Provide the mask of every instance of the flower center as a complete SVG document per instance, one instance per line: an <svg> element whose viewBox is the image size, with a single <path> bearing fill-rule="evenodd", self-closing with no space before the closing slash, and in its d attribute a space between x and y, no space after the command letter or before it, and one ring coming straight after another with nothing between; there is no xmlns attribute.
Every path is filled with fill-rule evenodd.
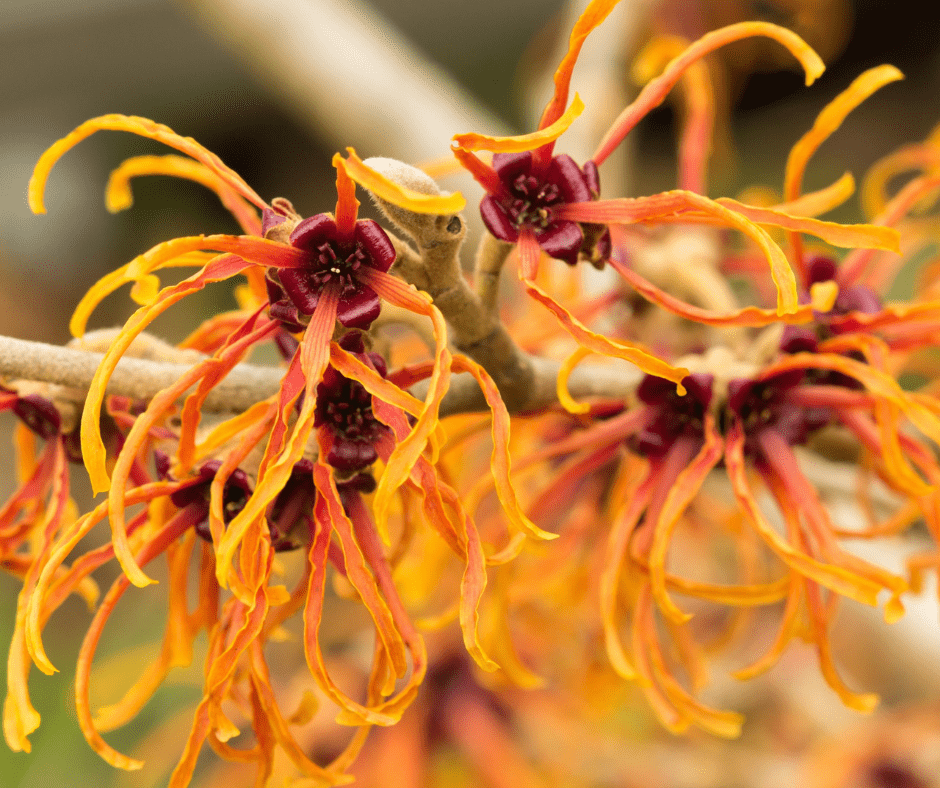
<svg viewBox="0 0 940 788"><path fill-rule="evenodd" d="M512 220L517 227L530 226L539 229L545 229L552 221L552 213L549 207L561 201L560 191L555 184L541 182L531 174L521 173L513 180L510 190L514 196L512 203L506 208Z"/></svg>
<svg viewBox="0 0 940 788"><path fill-rule="evenodd" d="M198 470L199 483L178 490L170 495L171 502L180 509L190 509L196 522L194 528L198 536L207 541L212 541L209 525L209 511L212 482L222 463L218 460L211 460L204 463ZM226 525L243 509L251 493L251 485L247 476L242 469L236 468L226 481L223 491L223 520ZM169 478L169 459L163 454L156 456L158 477Z"/></svg>
<svg viewBox="0 0 940 788"><path fill-rule="evenodd" d="M345 380L337 397L325 402L322 413L323 421L331 426L334 431L346 438L367 440L374 436L378 424L373 414L371 396L362 385L350 380Z"/></svg>
<svg viewBox="0 0 940 788"><path fill-rule="evenodd" d="M378 457L376 443L387 428L373 415L372 396L360 382L345 377L332 367L328 367L317 389L317 400L314 418L314 426L326 431L330 437L330 446L325 459L334 469L343 473L358 472L373 464ZM352 352L375 369L383 378L386 373L385 361L378 353L365 352L361 336L358 332L350 332L340 340L341 347Z"/></svg>
<svg viewBox="0 0 940 788"><path fill-rule="evenodd" d="M327 241L318 246L315 253L312 257L312 269L309 274L310 280L320 290L333 281L340 284L343 294L357 289L356 280L356 274L366 262L366 253L356 244L352 252L344 255L342 250L339 255L333 243Z"/></svg>
<svg viewBox="0 0 940 788"><path fill-rule="evenodd" d="M277 552L288 551L309 544L313 526L313 512L317 494L312 477L313 463L308 459L300 459L292 468L290 477L268 510L268 524L273 549Z"/></svg>
<svg viewBox="0 0 940 788"><path fill-rule="evenodd" d="M802 369L783 373L763 381L749 380L733 380L728 385L728 406L742 421L746 435L745 454L753 454L757 449L756 439L763 430L772 429L777 433L791 446L805 443L814 432L830 422L832 415L828 408L805 407L793 401L788 395L801 384L810 382Z"/></svg>
<svg viewBox="0 0 940 788"><path fill-rule="evenodd" d="M674 384L654 376L646 376L637 391L638 398L647 406L648 419L644 427L633 437L630 446L635 452L645 457L656 458L664 456L680 437L700 438L704 437L704 418L712 397L713 377L707 374L695 373L686 377L683 382L689 392L684 396L677 395Z"/></svg>

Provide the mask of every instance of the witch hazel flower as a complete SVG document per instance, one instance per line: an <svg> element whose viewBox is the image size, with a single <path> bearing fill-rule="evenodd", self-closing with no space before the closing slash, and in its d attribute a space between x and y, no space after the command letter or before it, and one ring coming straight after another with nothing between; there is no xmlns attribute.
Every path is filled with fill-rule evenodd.
<svg viewBox="0 0 940 788"><path fill-rule="evenodd" d="M599 197L599 180L596 167L591 161L582 170L567 153L551 157L547 163L540 162L531 150L515 153L498 153L493 156L492 169L499 181L490 181L494 191L483 198L480 209L484 225L495 238L511 243L519 243L520 233L532 233L542 251L573 266L582 255L601 266L611 250L609 233L605 231L601 239L591 239L579 223L556 218L553 212L564 204L588 201Z"/></svg>
<svg viewBox="0 0 940 788"><path fill-rule="evenodd" d="M367 329L380 312L380 296L364 281L365 267L385 274L395 260L394 247L383 229L374 220L357 220L350 234L347 229L342 234L334 218L324 213L298 221L288 236L289 244L305 253L304 265L289 269L269 269L266 280L270 305L270 314L299 331L313 314L325 289L338 288L340 294L336 318L345 328ZM266 213L265 222L270 229L288 221L287 217Z"/></svg>
<svg viewBox="0 0 940 788"><path fill-rule="evenodd" d="M582 167L564 154L556 154L557 141L585 107L577 96L568 101L572 73L584 41L616 5L615 0L594 0L579 18L572 32L568 51L555 73L555 92L545 109L537 131L522 136L497 138L474 133L454 136L453 153L487 192L481 204L481 214L490 232L497 238L517 245L520 277L528 293L551 312L585 350L629 360L646 372L672 380L679 387L688 370L672 367L633 343L608 338L589 329L536 281L542 253L574 264L580 257L600 265L611 257L609 227L624 225L699 222L733 228L753 240L769 264L778 295L776 309L753 308L746 316L736 314L730 319L772 322L785 315L792 321L807 321L812 311L800 308L796 281L786 257L759 223L792 227L834 235L829 225L772 211L758 213L736 203L716 201L686 189L633 199L600 199L597 168L647 113L659 105L682 76L705 55L731 42L753 36L768 36L789 49L804 67L808 85L825 69L817 55L794 33L768 23L741 23L708 34L672 59L659 77L653 79L613 124L590 161ZM646 284L642 277L633 276L622 260L610 260L633 286ZM476 155L477 150L493 152L491 165ZM707 144L707 138L698 140L700 147ZM645 298L650 290L638 288Z"/></svg>
<svg viewBox="0 0 940 788"><path fill-rule="evenodd" d="M376 419L372 406L372 395L357 381L346 377L332 367L328 367L317 389L317 405L314 422L315 427L326 433L325 445L329 447L325 460L329 465L344 475L360 472L372 465L378 458L376 443L388 428ZM366 353L362 333L349 331L338 343L340 347L368 365L384 379L387 375L387 366L381 355L373 352Z"/></svg>
<svg viewBox="0 0 940 788"><path fill-rule="evenodd" d="M566 433L546 435L542 448L528 451L516 469L522 473L546 462L538 491L527 511L543 528L555 520L555 507L575 489L598 498L595 508L606 512L604 534L562 531L562 538L584 550L605 537L599 582L600 611L610 663L623 678L636 680L665 727L678 732L693 724L722 736L736 736L742 720L738 714L707 708L695 696L707 647L697 641L698 612L716 606L730 611L786 601L776 640L763 656L733 674L743 680L757 675L774 665L795 636L807 637L816 648L823 677L848 707L871 710L878 698L849 689L836 668L828 636L840 598L878 607L883 595L885 620L894 621L903 614L901 597L916 582L855 557L842 542L910 524L905 512L922 512L935 495L940 471L932 446L940 437L935 401L902 389L889 371L894 362L874 338L832 332L824 321L841 319L836 308L820 317L819 333L807 327L773 327L762 335L760 357L738 358L721 346L680 360L695 371L682 381L687 393L680 395L669 380L647 375L636 388L636 395L618 409L613 402L592 403L590 424L574 422ZM833 429L851 438L868 459L863 464L906 502L898 519L850 533L834 522L802 460L811 442L819 450ZM747 536L756 546L741 552L734 578L711 584L689 577L675 554L681 532L701 535L703 527L736 546ZM785 524L781 533L758 502L764 490ZM717 503L715 483L727 479L732 502L725 512ZM676 677L671 652L692 680L691 687ZM784 570L768 573L759 546ZM928 529L936 533L933 513L927 510ZM856 294L846 306L857 307L864 299ZM810 267L822 274L822 262ZM804 616L810 630L799 628Z"/></svg>
<svg viewBox="0 0 940 788"><path fill-rule="evenodd" d="M793 32L768 23L741 23L711 32L684 48L671 38L645 59L642 71L648 81L635 101L624 110L604 136L591 160L582 167L555 151L561 137L584 108L577 96L567 102L573 68L585 39L617 3L596 0L587 7L572 31L568 52L555 73L555 92L535 133L499 139L478 134L456 135L453 147L455 155L487 192L480 207L484 222L495 237L517 244L520 276L530 296L549 309L585 351L624 358L646 372L671 380L680 388L687 371L660 360L657 370L648 351L622 339L613 340L593 332L535 280L543 254L571 263L580 257L596 262L607 262L644 298L669 311L702 324L720 326L760 326L779 321L802 323L811 320L815 311L828 309L833 287L813 287L810 302L801 302L800 291L811 288L804 275L798 244L801 232L838 246L897 250L898 235L886 226L844 225L808 218L829 209L834 201L846 199L853 186L849 175L817 195L800 195L798 184L810 155L851 109L880 87L900 77L898 70L886 66L868 71L819 117L816 127L795 147L787 177L787 204L763 209L725 198L713 199L703 195L713 101L701 58L726 44L753 36L768 37L786 47L805 69L807 86L822 74L824 66L814 51ZM656 286L632 267L623 227L696 224L734 229L751 243L771 275L770 290L776 293L776 307L756 305L724 312L693 306ZM597 169L631 130L685 77L690 114L680 153L680 189L646 197L600 199ZM785 228L793 251L791 261L764 227ZM601 240L605 249L601 257L591 250L586 238ZM486 164L475 151L492 151L492 164ZM609 231L616 231L617 242L608 248ZM667 60L658 77L653 62Z"/></svg>
<svg viewBox="0 0 940 788"><path fill-rule="evenodd" d="M171 503L180 510L189 510L195 522L194 529L197 535L207 541L212 542L209 520L212 482L223 464L223 460L213 459L205 462L200 465L193 476L184 480L180 487L169 496ZM224 522L228 523L243 507L251 493L252 485L247 473L239 467L227 476L222 492L222 506ZM164 480L172 480L170 469L170 457L162 452L158 451L153 454L158 478Z"/></svg>
<svg viewBox="0 0 940 788"><path fill-rule="evenodd" d="M870 310L874 302L856 287L853 270L878 254L896 261L900 237L886 216L867 224L844 225L814 218L844 203L854 193L855 181L848 172L832 185L811 193L802 193L802 181L810 160L822 143L838 130L852 111L877 91L904 77L895 67L884 65L865 71L821 111L811 129L800 138L788 154L783 187L784 202L771 207L759 207L721 197L709 208L682 210L677 192L668 192L658 198L673 200L678 212L672 221L719 224L718 213L708 219L706 211L731 211L725 215L756 243L759 251L727 250L720 266L723 274L743 275L763 302L766 293L780 290L782 281L790 281L787 313L757 305L721 312L686 304L647 279L630 265L626 253L615 254L610 262L622 277L647 300L674 314L707 326L762 326L781 320L791 324L809 323L824 313L850 307L857 296L859 306ZM805 253L802 235L810 235L827 244L849 250L844 262L831 271L826 263L811 272L810 267L816 259L837 260L832 253ZM785 230L787 253L764 235L763 225ZM640 201L619 201L625 213L628 206L640 207ZM766 261L770 261L771 282L766 281ZM693 202L701 202L701 195L684 196Z"/></svg>
<svg viewBox="0 0 940 788"><path fill-rule="evenodd" d="M38 393L20 392L0 385L0 412L10 411L18 418L13 438L17 456L17 488L0 507L0 569L23 579L26 585L35 581L35 565L48 552L52 539L70 520L70 464L76 461L70 434L62 430L62 417L52 400Z"/></svg>
<svg viewBox="0 0 940 788"><path fill-rule="evenodd" d="M55 671L41 640L49 616L102 565L115 560L123 569L96 610L79 656L76 702L81 730L96 753L117 768L136 770L142 763L114 749L102 735L133 718L172 668L192 659L192 641L203 628L210 634L205 682L186 748L169 782L173 788L188 786L206 739L229 740L237 734L223 707L256 693L251 723L258 740L268 743L258 759L259 774L268 774L275 751L284 749L307 777L321 784L337 784L370 725L394 725L413 699L427 669L424 643L401 600L392 571L398 534L388 525L408 503L408 527L418 518L457 558L463 573L454 605L467 652L486 671L498 668L479 643L478 608L487 583L487 554L476 526L438 466L438 410L453 371L475 378L493 415L493 471L501 501L517 530L544 537L521 512L509 478L508 413L497 388L482 366L449 351L446 324L429 296L390 273L396 247L376 223L358 218L357 182L386 203L436 220L457 213L465 204L461 195L422 194L401 186L366 166L351 150L335 158L337 199L334 211L303 219L283 198L265 202L215 156L195 142L149 120L112 114L88 121L49 149L37 165L30 188L30 205L42 213L45 182L55 161L69 148L100 129L123 130L165 143L191 157L133 157L115 171L107 189L109 208L128 207L130 178L166 173L211 187L232 212L245 233L176 238L160 244L98 281L78 304L70 328L79 337L100 301L126 283L139 308L115 335L92 381L81 421L81 453L94 487L108 498L52 538L21 605L6 721L12 744L24 750L39 721L25 691L30 659L46 674ZM163 555L170 564L170 614L161 655L117 704L94 716L90 703L91 669L99 640L117 602L131 588L153 582L143 568ZM206 319L184 342L199 353L176 380L146 402L121 404L105 390L118 362L158 316L189 294L240 275L247 281L235 291L240 309ZM324 767L303 756L276 701L265 662L264 647L282 620L303 609L303 650L314 682L338 706L340 722L361 728L334 762ZM352 697L336 682L321 643L321 626L330 613L324 603L331 572L348 581L376 627L376 645L367 697ZM215 386L256 347L274 342L287 361L277 393L234 415L203 419L203 409ZM366 335L384 302L429 320L432 358L391 374ZM274 554L297 548L307 553L303 572L292 592L276 584ZM126 433L121 446L106 448L100 413L111 413ZM72 556L101 522L110 527L110 539L100 548ZM188 266L198 271L178 284L160 287L160 270ZM199 584L197 611L187 610L192 576ZM423 400L407 391L416 380L426 382ZM166 453L153 475L149 469L158 449Z"/></svg>
<svg viewBox="0 0 940 788"><path fill-rule="evenodd" d="M524 244L530 253L524 255L520 246L521 275L525 281L534 279L537 269L537 252L534 260L530 250L537 247L548 255L574 265L581 256L601 266L610 249L609 234L584 227L577 221L557 215L564 205L595 200L600 196L600 181L596 163L590 160L582 168L567 154L554 155L555 141L584 110L584 104L576 94L569 107L568 96L572 72L587 35L606 18L617 2L594 0L582 14L572 31L569 50L555 74L555 93L543 112L537 132L517 137L495 138L473 133L455 135L452 149L458 160L486 190L480 209L484 223L494 236L506 242ZM487 149L494 154L491 166L485 163L473 152Z"/></svg>
<svg viewBox="0 0 940 788"><path fill-rule="evenodd" d="M291 551L309 546L314 531L313 512L317 497L313 479L314 462L305 458L295 463L288 480L270 508L266 518L272 548L276 553ZM210 526L210 511L212 504L212 484L223 464L223 460L213 459L201 464L194 475L182 482L178 489L169 496L171 503L180 510L187 510L195 522L194 531L202 539L211 543L213 538ZM237 468L226 476L221 495L222 523L227 526L243 509L253 490L253 483L248 473L241 468ZM370 491L376 486L373 478L362 478L363 474L355 474L337 484L341 492L348 487ZM158 450L154 455L158 477L170 481L170 457Z"/></svg>
<svg viewBox="0 0 940 788"><path fill-rule="evenodd" d="M82 419L82 449L94 489L112 491L117 556L136 584L145 585L147 578L136 568L122 531L118 491L123 480L112 480L105 467L105 453L96 422L104 400L104 389L118 360L153 320L180 299L212 283L243 274L248 280L253 310L245 310L209 359L151 405L147 420L151 424L187 387L202 380L201 390L191 402L181 436L184 457L192 457L200 398L256 343L284 337L282 319L302 332L282 388L278 420L283 426L293 399L306 389L307 410L291 429L290 449L284 442L286 433L279 427L262 468L276 466L270 484L260 477L252 510L257 516L272 501L303 451L303 444L312 428L316 387L328 364L330 344L336 325L367 326L377 314L380 298L432 318L436 338L435 369L446 363L445 325L428 298L387 273L395 254L386 235L374 222L359 219L352 172L359 180L380 181L350 150L346 160L337 154L337 203L333 215L323 214L293 224L288 238L279 237L276 216L292 214L286 201L265 202L234 172L192 139L181 137L166 127L141 118L109 114L85 123L47 151L40 160L30 184L30 202L35 211L44 212L43 195L45 181L56 160L81 140L102 129L129 131L162 142L192 158L150 159L121 168L122 175L111 180L109 196L126 189L130 175L164 173L197 179L214 189L250 233L245 235L214 235L175 239L162 243L98 282L81 301L69 327L79 337L93 308L107 295L126 283L133 283L132 295L142 304L110 346L92 384ZM400 451L410 456L418 453L433 428L436 406L446 387L448 369L434 374L434 384L414 429L415 435ZM390 201L406 200L410 211L453 212L464 205L460 194L433 196L403 193L387 182L379 187ZM198 265L197 273L178 284L160 290L156 272L165 266ZM406 462L397 472L385 476L386 498L402 481ZM269 283L276 280L276 300L269 301ZM127 199L113 199L114 207L125 207Z"/></svg>
<svg viewBox="0 0 940 788"><path fill-rule="evenodd" d="M825 69L813 51L800 39L788 30L769 24L745 23L710 33L668 64L662 76L652 81L613 124L590 161L581 167L564 154L554 155L556 141L585 108L577 95L568 105L568 95L574 66L588 34L606 18L618 0L593 0L573 28L568 52L555 73L555 93L543 112L538 131L516 137L496 138L478 134L455 135L453 149L458 159L487 191L480 213L496 237L520 243L521 275L525 281L534 279L538 264L538 249L569 262L576 260L580 244L574 241L584 225L598 224L604 227L619 220L600 207L588 209L587 204L598 201L600 189L597 169L642 117L661 103L685 71L708 53L735 40L757 35L770 36L791 50L807 70L808 85ZM664 217L692 206L663 204L655 197L638 199L648 215L643 220ZM485 164L473 152L486 149L494 153L493 166ZM638 217L624 213L623 223L634 223ZM617 206L619 201L600 201L600 205ZM673 193L673 204L686 193ZM601 260L588 249L587 259Z"/></svg>
<svg viewBox="0 0 940 788"><path fill-rule="evenodd" d="M931 247L935 231L936 214L928 212L935 202L940 183L940 136L935 131L926 142L904 147L876 163L866 178L862 191L862 201L874 215L871 220L874 226L903 229L904 247L900 255L867 248L853 249L843 259L821 262L818 256L806 255L808 276L828 276L837 292L834 310L820 318L830 335L855 335L862 341L873 336L881 340L895 357L906 357L919 350L934 347L937 328L940 323L940 303L934 277L935 265L927 265L910 300L890 300L887 295L900 270ZM886 189L886 182L902 173L910 173L910 178L891 196Z"/></svg>
<svg viewBox="0 0 940 788"><path fill-rule="evenodd" d="M687 584L670 580L665 567L667 545L679 517L698 493L704 467L714 468L722 461L740 510L768 548L786 565L792 577L787 589L787 603L777 639L763 658L734 674L743 680L766 670L777 660L794 634L794 625L802 611L808 618L824 678L849 707L867 711L878 701L873 695L851 691L838 676L828 642L835 600L841 596L875 606L879 591L889 591L884 617L893 622L904 612L899 598L909 587L904 579L853 556L838 543L846 534L834 525L814 486L801 467L796 449L833 423L848 431L873 458L877 474L887 486L916 501L936 484L938 468L921 436L903 433L897 419L902 413L932 441L937 436L937 419L867 359L861 361L838 352L837 340L817 345L814 338L785 336L780 357L743 377L733 366L723 365L720 391L710 404L713 413L693 422L695 429L669 433L662 429L664 405L673 411L677 424L702 411L702 396L687 404L657 402L630 446L651 464L640 498L648 495L649 508L643 520L628 519L634 530L645 522L644 530L636 534L631 556L648 550L649 596L646 602L673 624L681 624L688 616L670 600L670 585L685 595L698 596ZM609 654L618 670L628 676L641 669L645 658L635 650L630 662L620 644L614 610L619 571L609 564L604 585L604 602ZM782 535L768 521L756 499L755 477L769 492L787 526ZM608 560L630 560L621 551L625 534L618 519ZM770 588L749 588L755 601ZM641 510L632 502L629 510L638 515ZM665 677L653 683L663 691ZM659 440L645 437L648 430Z"/></svg>

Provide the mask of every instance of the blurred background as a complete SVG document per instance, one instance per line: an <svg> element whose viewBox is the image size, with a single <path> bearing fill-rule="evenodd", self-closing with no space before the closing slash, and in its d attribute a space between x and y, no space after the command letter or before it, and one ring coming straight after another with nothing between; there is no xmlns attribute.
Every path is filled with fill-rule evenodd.
<svg viewBox="0 0 940 788"><path fill-rule="evenodd" d="M0 272L0 333L58 343L67 341L67 318L82 293L100 276L167 237L238 229L212 196L192 184L157 177L136 183L134 208L114 217L105 212L102 195L108 172L125 157L160 149L129 134L102 133L83 143L55 167L47 189L47 217L33 217L25 206L26 185L33 165L44 148L89 117L111 112L148 116L198 140L240 173L264 197L287 196L304 215L333 208L332 153L352 143L361 155L386 155L417 163L447 155L451 133L530 131L549 92L547 83L579 6L551 0L449 2L438 0L188 0L4 0L0 14ZM615 18L591 36L573 82L590 109L571 145L589 152L597 132L636 91L627 78L630 57L653 32L669 31L692 37L735 20L764 19L792 27L821 52L829 70L810 90L777 45L752 42L730 48L713 59L723 113L712 171L712 196L734 193L753 182L780 187L786 154L825 103L867 67L893 62L908 76L863 104L814 159L806 188L827 184L849 169L859 178L871 163L902 143L922 139L940 119L939 7L903 0L624 0ZM737 750L711 742L699 751L716 763L740 763L738 782L691 763L688 775L662 784L684 786L785 785L823 736L861 722L829 694L808 707L792 677L799 674L799 654L770 678L764 701L747 701L757 709ZM73 718L69 673L88 615L78 604L65 607L50 632L49 654L64 673L32 682L36 705L44 718L30 757L0 748L0 784L28 788L87 784L141 786L160 783L165 774L117 775L86 748ZM675 111L667 103L636 130L617 171L603 172L606 196L654 193L675 186ZM856 658L866 685L898 704L936 695L936 639L925 654L895 648L857 615L838 652L884 648L899 656L881 669ZM127 746L197 695L198 665L150 705L137 730L109 737L118 746ZM227 305L228 293L209 291L193 312L171 311L154 328L170 339L180 339L199 321L198 310ZM939 784L914 774L907 783L887 766L854 783L861 788L913 788ZM140 642L157 638L146 622L162 616L160 592L138 594ZM133 306L123 291L107 300L90 328L121 323ZM0 644L11 630L16 584L0 577ZM777 752L779 771L757 778L746 758ZM925 730L937 725L937 714L896 712ZM138 659L112 643L128 683ZM860 221L857 202L837 218ZM472 191L472 184L458 178L448 185ZM0 466L4 494L10 473ZM163 724L160 737L179 734Z"/></svg>

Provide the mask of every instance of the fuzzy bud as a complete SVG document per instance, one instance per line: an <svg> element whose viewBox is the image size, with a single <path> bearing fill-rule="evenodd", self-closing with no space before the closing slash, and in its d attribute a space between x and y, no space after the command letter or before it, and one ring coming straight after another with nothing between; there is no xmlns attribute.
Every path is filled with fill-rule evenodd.
<svg viewBox="0 0 940 788"><path fill-rule="evenodd" d="M422 247L432 247L444 242L461 241L466 231L465 222L456 214L440 215L412 212L372 195L375 202L387 218L401 230L409 235ZM419 193L434 196L440 196L445 194L434 180L422 170L395 159L382 157L373 157L365 160L364 164L395 183Z"/></svg>

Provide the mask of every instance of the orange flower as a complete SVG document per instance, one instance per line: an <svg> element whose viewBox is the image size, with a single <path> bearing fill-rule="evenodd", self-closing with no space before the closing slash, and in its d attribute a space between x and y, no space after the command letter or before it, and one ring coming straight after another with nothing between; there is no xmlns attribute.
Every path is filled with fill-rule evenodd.
<svg viewBox="0 0 940 788"><path fill-rule="evenodd" d="M528 513L540 527L557 530L573 552L536 558L532 571L520 570L515 598L534 598L551 583L538 581L564 571L566 557L581 566L601 534L577 529L570 518L561 516L567 500L590 501L589 510L606 512L606 551L597 560L597 590L609 661L622 677L637 681L663 724L677 732L693 724L722 736L737 735L741 716L705 707L693 695L703 678L701 645L692 611L715 605L733 611L785 601L778 637L764 658L734 674L743 680L771 667L797 634L816 645L822 675L847 705L864 711L873 707L878 698L848 689L835 668L827 636L840 597L876 606L882 591L889 592L884 615L889 622L902 615L901 595L910 589L907 580L858 558L839 544L844 537L866 537L866 532L847 531L833 522L811 480L802 470L798 448L836 423L853 436L882 481L930 519L940 467L927 442L940 439L937 411L918 395L904 392L892 378L876 345L838 336L821 343L804 329L786 332L776 358L760 367L733 363L717 351L694 362L701 370L684 379L685 395L679 395L668 381L648 375L638 387L636 404L596 403L572 418L559 434L560 416L543 421L546 430L515 466L520 477L539 467L549 479L529 483ZM741 552L737 579L708 582L690 578L670 560L680 530L684 539L702 523ZM742 529L747 529L782 566L784 575L767 576ZM702 487L716 477L726 477L735 505L715 505ZM786 527L781 534L757 501L759 488L768 490ZM565 604L577 604L579 582L560 582L570 595ZM893 530L911 525L904 509ZM674 675L681 668L692 681L689 688ZM885 530L873 525L872 537Z"/></svg>
<svg viewBox="0 0 940 788"><path fill-rule="evenodd" d="M510 519L520 531L540 534L520 512L509 479L508 416L490 377L472 361L449 354L444 321L429 297L387 273L395 255L391 241L375 221L357 219L354 178L406 210L435 213L460 210L461 196L427 197L398 186L364 165L350 148L348 160L336 155L338 201L334 212L300 220L285 199L264 203L238 176L198 144L148 120L112 115L88 121L42 156L30 187L30 204L41 212L44 179L61 153L98 129L128 130L166 143L193 157L137 157L114 171L108 193L111 208L129 205L128 178L156 172L194 179L215 190L248 234L179 238L160 244L96 283L77 308L71 328L79 336L96 304L124 283L133 283L132 295L141 305L117 335L95 375L82 415L81 450L95 489L108 491L107 500L82 517L55 526L32 566L18 617L7 728L11 744L25 749L38 720L25 694L29 656L47 674L55 670L42 647L41 632L53 611L99 567L115 557L124 571L99 604L80 652L75 694L81 728L93 748L114 767L136 770L142 763L113 750L100 734L133 718L174 666L189 664L198 631L208 630L210 651L203 694L185 750L170 785L188 785L202 744L210 740L225 758L258 760L259 775L269 771L276 748L283 749L307 777L325 784L339 783L370 726L394 724L413 699L428 664L423 640L412 623L393 579L397 498L419 503L428 524L465 565L457 606L465 644L479 664L490 671L497 666L483 651L477 635L478 606L486 584L486 564L477 529L435 464L437 411L452 369L475 375L493 412L495 482ZM184 344L206 354L184 376L144 404L105 396L108 380L118 362L155 317L192 292L238 274L247 277L239 311L210 318ZM160 655L119 703L92 715L88 699L91 665L104 626L127 589L152 583L142 567L165 554L170 570L170 610ZM313 680L340 709L339 722L361 727L344 752L325 768L303 756L273 695L262 648L281 623L302 608L305 654ZM374 622L377 637L368 690L363 700L347 696L330 674L320 641L329 568L353 589ZM278 394L239 414L207 423L201 408L209 392L253 347L273 341L289 360ZM389 373L366 332L385 301L431 319L435 348L421 375ZM223 743L238 733L222 706L249 693L255 749L242 752ZM273 583L274 553L300 547L309 552L293 592ZM111 524L111 542L65 563L84 537L106 516ZM200 268L183 282L160 290L155 271L183 264ZM105 406L123 431L121 446L106 448L98 422ZM199 575L197 609L187 610L189 571L194 551ZM429 379L426 400L417 400L397 380ZM129 507L146 505L128 519Z"/></svg>
<svg viewBox="0 0 940 788"><path fill-rule="evenodd" d="M565 112L573 67L587 35L607 17L617 0L593 0L575 25L567 54L555 74L555 94L544 111L538 132L518 137L494 138L476 134L457 135L454 139L454 153L488 192L481 208L487 226L498 238L519 243L520 275L532 294L545 304L546 298L533 289L540 250L571 262L585 241L574 243L575 234L594 243L605 237L603 228L612 223L631 224L672 220L686 212L738 229L754 240L767 257L778 292L777 316L797 312L797 295L793 275L783 256L759 225L767 216L754 220L736 206L732 209L688 190L629 200L598 200L597 168L646 114L660 104L679 79L706 54L731 42L751 36L769 36L788 48L804 67L808 86L825 70L817 55L794 33L769 23L741 23L707 34L671 60L661 75L648 83L637 99L621 113L601 142L592 160L581 171L566 157L553 156L555 142L584 108L577 96ZM595 254L591 245L581 251L600 264L609 254L609 242L603 241L603 251ZM497 155L491 168L473 155L474 150L491 150ZM703 168L705 157L686 148L686 158L698 159ZM708 144L707 135L695 134L699 148ZM704 179L689 177L693 184Z"/></svg>

